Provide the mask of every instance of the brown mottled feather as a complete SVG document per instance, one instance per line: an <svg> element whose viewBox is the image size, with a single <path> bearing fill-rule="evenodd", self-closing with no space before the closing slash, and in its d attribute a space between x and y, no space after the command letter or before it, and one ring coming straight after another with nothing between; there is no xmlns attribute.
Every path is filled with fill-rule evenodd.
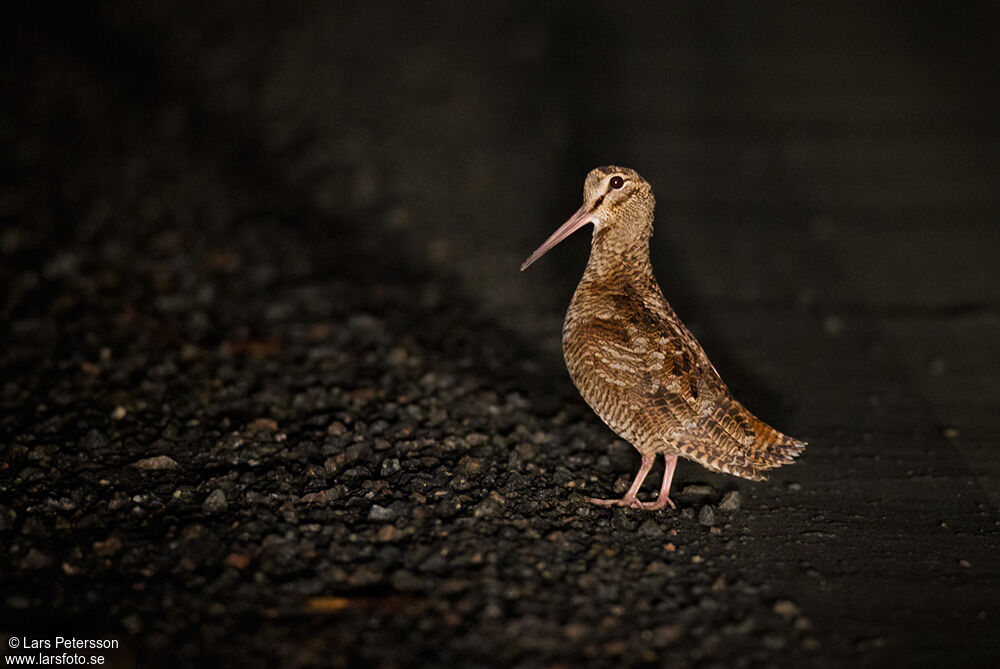
<svg viewBox="0 0 1000 669"><path fill-rule="evenodd" d="M590 407L616 432L643 453L679 454L708 468L755 480L766 478L766 471L792 461L806 445L773 429L736 401L701 347L667 303L653 275L647 246L652 229L652 195L646 184L645 201L610 225L599 226L595 231L590 260L567 313L563 333L564 354L571 377ZM623 207L636 204L634 195Z"/></svg>

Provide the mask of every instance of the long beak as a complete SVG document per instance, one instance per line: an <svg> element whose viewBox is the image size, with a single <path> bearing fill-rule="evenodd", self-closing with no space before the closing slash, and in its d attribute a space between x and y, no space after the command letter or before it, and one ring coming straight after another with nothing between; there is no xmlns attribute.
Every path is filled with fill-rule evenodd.
<svg viewBox="0 0 1000 669"><path fill-rule="evenodd" d="M578 210L563 224L540 246L524 261L520 268L521 272L525 270L547 252L577 230L589 223L593 222L592 217L590 217L585 204Z"/></svg>

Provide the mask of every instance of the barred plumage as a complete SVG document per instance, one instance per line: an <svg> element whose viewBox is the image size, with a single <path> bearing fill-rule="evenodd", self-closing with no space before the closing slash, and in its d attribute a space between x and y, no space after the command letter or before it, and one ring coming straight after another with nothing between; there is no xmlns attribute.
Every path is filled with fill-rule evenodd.
<svg viewBox="0 0 1000 669"><path fill-rule="evenodd" d="M567 312L563 330L564 355L571 378L588 404L616 433L633 444L642 455L642 466L628 493L620 500L593 500L598 503L658 509L670 504L669 488L678 455L711 469L754 480L765 479L767 470L792 462L806 444L777 432L736 401L699 344L667 303L654 277L649 257L649 241L652 231L654 200L649 184L631 169L607 166L592 171L585 182L584 205L524 263L522 270L575 230L589 223L595 225L590 259ZM667 464L658 502L642 503L636 495L657 454L664 454Z"/></svg>

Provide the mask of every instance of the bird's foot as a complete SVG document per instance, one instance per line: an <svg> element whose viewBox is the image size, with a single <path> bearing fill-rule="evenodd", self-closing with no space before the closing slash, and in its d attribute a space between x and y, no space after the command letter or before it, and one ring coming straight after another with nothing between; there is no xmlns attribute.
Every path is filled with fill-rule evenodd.
<svg viewBox="0 0 1000 669"><path fill-rule="evenodd" d="M597 505L610 507L615 506L619 506L641 510L654 511L664 509L668 504L672 509L676 508L674 504L668 497L662 496L654 502L643 502L637 499L626 496L622 498L614 499L591 498L591 502Z"/></svg>
<svg viewBox="0 0 1000 669"><path fill-rule="evenodd" d="M637 502L643 510L656 511L664 509L668 504L672 510L677 508L670 498L662 494L655 502Z"/></svg>
<svg viewBox="0 0 1000 669"><path fill-rule="evenodd" d="M662 496L655 501L651 502L643 502L635 498L630 498L627 496L623 498L613 499L591 498L591 502L597 505L610 507L615 506L621 506L640 510L655 511L664 509L668 504L672 509L676 508L673 502L667 496Z"/></svg>
<svg viewBox="0 0 1000 669"><path fill-rule="evenodd" d="M615 506L619 506L639 509L642 508L642 502L633 497L627 497L613 499L591 498L591 502L597 505L610 507Z"/></svg>

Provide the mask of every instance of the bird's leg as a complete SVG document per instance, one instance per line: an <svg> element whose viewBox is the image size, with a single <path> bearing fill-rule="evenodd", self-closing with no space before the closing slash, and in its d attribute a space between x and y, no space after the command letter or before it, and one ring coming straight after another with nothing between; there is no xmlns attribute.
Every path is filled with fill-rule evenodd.
<svg viewBox="0 0 1000 669"><path fill-rule="evenodd" d="M645 510L661 510L668 505L673 509L677 508L669 497L669 492L678 457L675 453L674 455L665 455L665 468L660 490L659 495L656 501L648 503L639 502L640 506Z"/></svg>
<svg viewBox="0 0 1000 669"><path fill-rule="evenodd" d="M655 460L655 454L642 455L641 465L629 489L623 498L619 499L608 499L592 498L591 501L596 504L604 506L623 506L637 508L642 508L642 503L638 501L637 495Z"/></svg>

